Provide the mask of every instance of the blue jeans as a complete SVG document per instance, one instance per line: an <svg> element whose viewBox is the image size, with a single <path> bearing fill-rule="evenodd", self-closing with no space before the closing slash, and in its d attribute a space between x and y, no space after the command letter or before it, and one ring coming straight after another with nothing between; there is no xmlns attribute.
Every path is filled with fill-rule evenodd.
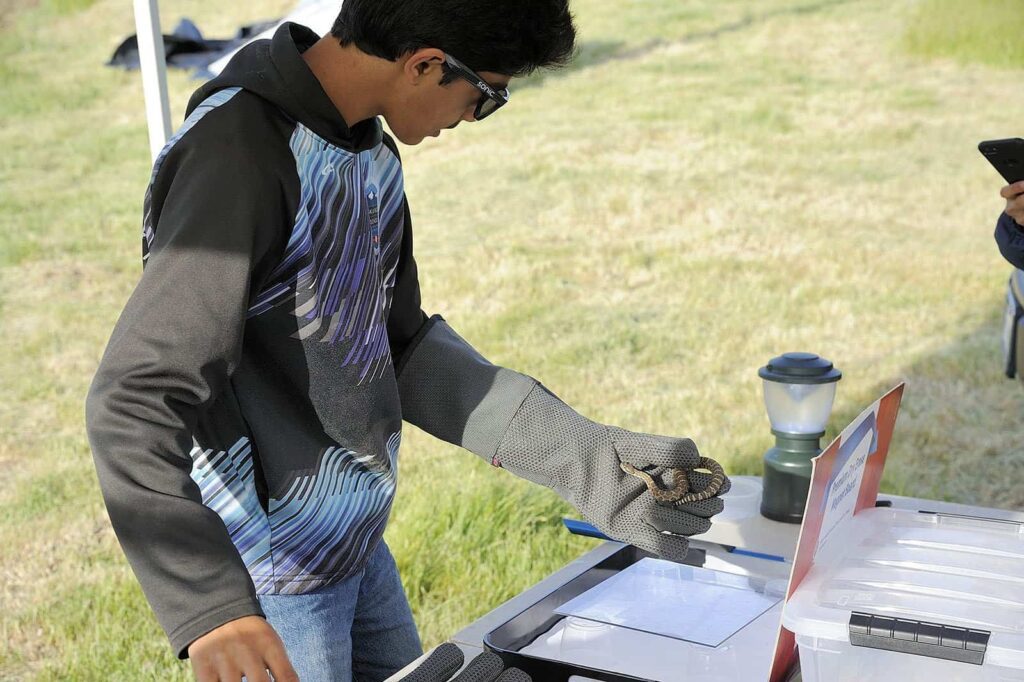
<svg viewBox="0 0 1024 682"><path fill-rule="evenodd" d="M364 570L336 584L304 594L260 595L259 600L268 620L282 639L290 660L302 682L381 682L423 654L421 644L393 557L382 540L373 552Z"/></svg>

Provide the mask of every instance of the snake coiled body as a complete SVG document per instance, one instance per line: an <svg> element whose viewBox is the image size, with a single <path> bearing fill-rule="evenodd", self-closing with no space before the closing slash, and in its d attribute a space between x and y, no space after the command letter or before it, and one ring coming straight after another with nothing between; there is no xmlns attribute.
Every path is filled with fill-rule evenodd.
<svg viewBox="0 0 1024 682"><path fill-rule="evenodd" d="M678 468L671 468L672 486L667 489L661 488L651 475L626 462L620 462L623 471L644 481L648 489L657 502L664 504L682 505L689 504L709 499L717 495L725 480L725 474L721 465L711 458L701 457L695 469L703 469L709 471L712 477L709 484L703 491L690 492L690 484L686 469Z"/></svg>

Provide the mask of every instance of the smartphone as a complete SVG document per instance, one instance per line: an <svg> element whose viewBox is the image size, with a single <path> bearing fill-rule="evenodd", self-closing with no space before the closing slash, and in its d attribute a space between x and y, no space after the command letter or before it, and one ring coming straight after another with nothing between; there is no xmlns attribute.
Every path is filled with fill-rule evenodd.
<svg viewBox="0 0 1024 682"><path fill-rule="evenodd" d="M978 146L979 150L1002 176L1008 184L1024 181L1024 139L1018 138L983 141Z"/></svg>

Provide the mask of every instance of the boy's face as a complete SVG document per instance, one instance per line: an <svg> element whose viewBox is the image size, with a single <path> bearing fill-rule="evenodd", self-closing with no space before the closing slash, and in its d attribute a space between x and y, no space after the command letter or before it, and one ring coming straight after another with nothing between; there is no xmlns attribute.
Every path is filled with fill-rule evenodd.
<svg viewBox="0 0 1024 682"><path fill-rule="evenodd" d="M482 94L474 85L465 79L457 76L448 85L442 85L444 52L431 48L425 48L407 56L396 65L401 68L395 92L383 114L392 132L405 145L418 145L426 136L436 137L445 129L453 128L462 121L474 121L474 112ZM506 75L483 71L477 73L493 88L499 91L507 87L510 78Z"/></svg>

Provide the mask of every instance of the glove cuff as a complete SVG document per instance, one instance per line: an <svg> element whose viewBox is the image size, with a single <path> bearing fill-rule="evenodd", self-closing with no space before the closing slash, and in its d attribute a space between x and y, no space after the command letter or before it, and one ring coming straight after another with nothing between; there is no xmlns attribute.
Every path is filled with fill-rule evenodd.
<svg viewBox="0 0 1024 682"><path fill-rule="evenodd" d="M594 422L579 414L538 382L523 402L510 424L497 450L495 463L520 477L553 489L570 502L576 502L573 492L586 489L585 480L594 474L581 461L584 456L593 456L604 450L611 451L611 441L608 427Z"/></svg>

